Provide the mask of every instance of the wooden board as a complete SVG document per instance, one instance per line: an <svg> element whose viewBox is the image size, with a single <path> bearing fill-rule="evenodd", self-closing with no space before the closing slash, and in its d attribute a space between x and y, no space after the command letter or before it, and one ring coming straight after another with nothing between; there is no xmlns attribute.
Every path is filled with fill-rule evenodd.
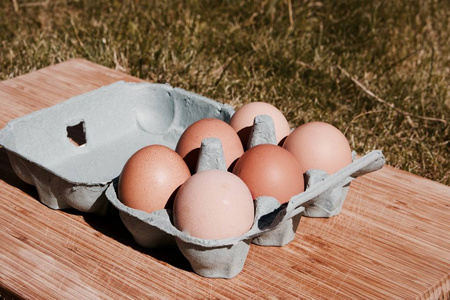
<svg viewBox="0 0 450 300"><path fill-rule="evenodd" d="M435 298L450 293L450 187L386 166L381 170L353 181L341 215L328 219L302 218L295 240L285 247L263 247L252 245L243 271L233 279L209 279L196 275L178 250L147 250L137 246L116 215L105 218L81 214L73 210L55 211L40 204L35 188L20 181L12 170L4 149L0 149L0 296L36 299L147 298L284 298L368 299L381 298L390 299ZM83 60L76 59L0 83L0 128L12 119L119 80L140 81L136 78Z"/></svg>

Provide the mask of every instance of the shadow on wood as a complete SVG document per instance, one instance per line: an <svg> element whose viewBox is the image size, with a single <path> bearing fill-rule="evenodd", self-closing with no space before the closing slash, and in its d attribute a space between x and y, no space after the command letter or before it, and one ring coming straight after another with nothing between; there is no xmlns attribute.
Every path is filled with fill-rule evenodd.
<svg viewBox="0 0 450 300"><path fill-rule="evenodd" d="M132 236L123 224L117 210L113 209L108 215L103 217L93 214L85 214L84 219L91 227L105 235L110 237L119 242L134 249L135 250L150 256L157 260L162 261L175 267L182 270L192 272L192 269L187 259L183 255L177 247L154 249L147 249L138 245L134 240Z"/></svg>
<svg viewBox="0 0 450 300"><path fill-rule="evenodd" d="M23 192L27 194L38 201L39 201L39 197L35 186L28 184L21 180L15 173L9 161L8 156L4 148L0 148L0 179L10 185L19 189Z"/></svg>

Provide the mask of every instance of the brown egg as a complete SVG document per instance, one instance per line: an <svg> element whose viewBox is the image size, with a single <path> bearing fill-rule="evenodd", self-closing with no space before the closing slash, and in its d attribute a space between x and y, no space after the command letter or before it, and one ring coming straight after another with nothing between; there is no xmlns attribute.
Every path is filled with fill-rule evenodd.
<svg viewBox="0 0 450 300"><path fill-rule="evenodd" d="M216 170L207 170L196 174L190 177L180 188L175 199L173 212L174 224L179 230L187 233L192 236L205 239L224 239L242 235L250 229L254 220L254 206L251 194L244 182L235 175L226 171Z"/></svg>
<svg viewBox="0 0 450 300"><path fill-rule="evenodd" d="M238 134L245 149L246 148L253 123L255 117L259 115L268 115L273 119L276 136L277 144L290 133L290 128L288 122L284 116L277 108L272 105L268 103L260 102L253 102L245 105L238 109L231 119L230 122L231 127L233 127Z"/></svg>
<svg viewBox="0 0 450 300"><path fill-rule="evenodd" d="M160 145L151 145L141 149L131 156L125 165L120 176L118 188L119 192L119 199L127 206L148 212L151 212L165 208L171 208L176 191L180 185L184 183L190 176L189 170L183 159L174 151L167 147Z"/></svg>
<svg viewBox="0 0 450 300"><path fill-rule="evenodd" d="M176 151L185 161L192 173L195 172L199 153L202 140L206 138L213 137L218 138L221 140L227 168L238 158L242 155L244 151L238 136L231 126L225 122L221 120L213 118L206 118L195 122L187 128L181 136L176 147Z"/></svg>
<svg viewBox="0 0 450 300"><path fill-rule="evenodd" d="M329 124L322 122L311 122L300 126L293 131L285 140L283 147L295 156L302 168L302 172L312 169L319 169L325 171L329 174L334 173L352 162L351 150L348 141L341 131Z"/></svg>
<svg viewBox="0 0 450 300"><path fill-rule="evenodd" d="M260 196L271 196L276 198L281 204L289 201L291 197L304 191L304 181L302 171L296 159L287 151L281 147L270 144L262 144L251 148L243 154L234 167L233 172L244 181L249 188L254 199Z"/></svg>

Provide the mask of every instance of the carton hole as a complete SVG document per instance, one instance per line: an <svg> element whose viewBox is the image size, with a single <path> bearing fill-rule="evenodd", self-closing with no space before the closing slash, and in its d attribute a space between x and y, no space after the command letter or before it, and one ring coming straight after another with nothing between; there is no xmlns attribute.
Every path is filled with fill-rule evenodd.
<svg viewBox="0 0 450 300"><path fill-rule="evenodd" d="M67 126L67 136L70 141L75 145L79 147L84 146L87 142L86 138L85 129L85 123L86 122L82 121L77 124L72 126Z"/></svg>

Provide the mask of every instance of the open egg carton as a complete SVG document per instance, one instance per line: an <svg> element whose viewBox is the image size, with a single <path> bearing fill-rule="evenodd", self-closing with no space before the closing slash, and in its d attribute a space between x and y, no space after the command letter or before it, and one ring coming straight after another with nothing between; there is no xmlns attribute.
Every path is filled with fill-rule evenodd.
<svg viewBox="0 0 450 300"><path fill-rule="evenodd" d="M255 200L255 218L251 229L241 236L218 240L199 239L179 230L173 225L171 210L165 209L149 213L125 206L117 197L117 180L124 165L130 156L143 147L152 144L161 144L173 149L184 130L192 123L203 118L218 118L228 123L234 112L232 107L184 90L161 84L118 82L89 93L75 97L52 107L38 111L10 122L0 132L0 144L6 149L13 169L22 180L37 187L40 201L53 209L74 208L83 212L103 214L107 212L110 203L119 210L120 217L138 244L144 247L155 248L177 245L196 273L203 276L229 278L236 276L243 268L251 242L263 246L282 246L292 241L302 216L317 217L332 217L340 212L351 181L357 177L379 169L384 165L385 160L381 152L377 150L357 159L354 152L352 163L332 175L320 170L310 170L306 172L306 191L292 197L288 203L281 205L274 197L260 197ZM220 139L210 138L202 141L197 172L212 169L226 170ZM249 147L266 143L276 144L273 123L269 116L257 116L254 122Z"/></svg>
<svg viewBox="0 0 450 300"><path fill-rule="evenodd" d="M131 155L141 148L151 144L160 144L174 149L179 138L185 129L194 122L205 117L211 117L229 121L234 111L232 107L186 91L163 84L131 83L120 81L90 92L73 98L53 106L10 121L0 132L0 145L5 148L15 173L25 182L36 186L41 202L54 209L74 208L80 211L101 214L106 212L108 204L104 191L120 173L125 163Z"/></svg>

